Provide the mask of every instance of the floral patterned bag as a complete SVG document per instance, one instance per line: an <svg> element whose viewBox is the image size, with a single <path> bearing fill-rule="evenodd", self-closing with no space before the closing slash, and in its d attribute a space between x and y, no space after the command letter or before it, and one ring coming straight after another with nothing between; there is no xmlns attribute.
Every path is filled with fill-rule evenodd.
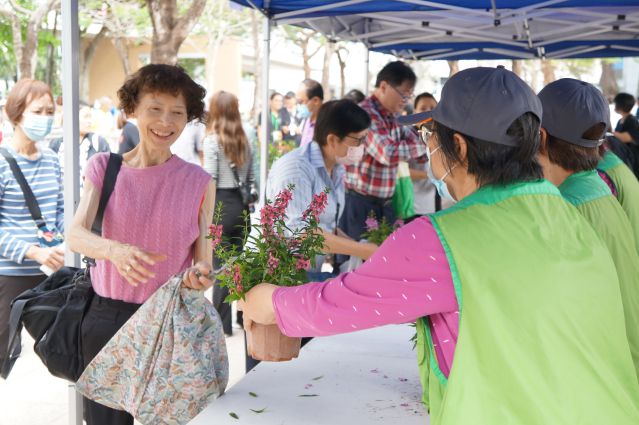
<svg viewBox="0 0 639 425"><path fill-rule="evenodd" d="M107 344L86 368L76 385L77 390L88 398L112 408L127 411L144 425L185 424L193 418L213 400L223 393L228 381L228 361L225 341L219 315L202 293L182 286L182 275L172 278L141 306L138 310Z"/></svg>

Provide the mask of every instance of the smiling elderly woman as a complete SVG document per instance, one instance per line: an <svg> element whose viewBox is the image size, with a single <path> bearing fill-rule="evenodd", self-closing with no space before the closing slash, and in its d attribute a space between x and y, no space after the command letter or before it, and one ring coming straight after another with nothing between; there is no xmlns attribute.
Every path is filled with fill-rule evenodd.
<svg viewBox="0 0 639 425"><path fill-rule="evenodd" d="M202 168L184 161L171 153L170 148L189 121L203 118L205 90L191 79L181 67L153 64L142 68L130 77L118 91L120 106L128 116L137 118L140 136L139 146L125 154L112 195L104 213L102 238L90 231L96 215L109 154L95 154L87 164L82 198L67 240L72 250L96 259L97 266L90 272L96 294L82 324L82 347L84 360L87 365L142 303L173 275L184 271L184 285L196 289L206 289L214 283L206 277L211 270L212 250L205 238L212 216L215 197L215 186L210 177ZM85 399L85 418L88 425L105 424L133 424L133 418L126 412L118 411Z"/></svg>

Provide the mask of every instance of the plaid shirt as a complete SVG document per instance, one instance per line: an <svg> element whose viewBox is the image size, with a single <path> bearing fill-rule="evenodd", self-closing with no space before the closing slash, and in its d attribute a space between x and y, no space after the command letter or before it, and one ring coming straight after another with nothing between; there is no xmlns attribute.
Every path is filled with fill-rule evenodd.
<svg viewBox="0 0 639 425"><path fill-rule="evenodd" d="M359 104L370 116L372 122L365 145L363 159L359 164L347 167L345 182L346 188L364 195L385 199L392 197L394 193L399 162L419 158L425 162L426 145L419 140L419 136L409 128L398 124L395 115L385 109L376 97L372 95Z"/></svg>

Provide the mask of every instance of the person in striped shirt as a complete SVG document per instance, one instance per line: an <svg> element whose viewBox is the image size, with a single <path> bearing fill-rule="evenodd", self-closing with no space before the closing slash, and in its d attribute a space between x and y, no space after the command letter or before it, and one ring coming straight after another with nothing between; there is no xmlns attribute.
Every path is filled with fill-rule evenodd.
<svg viewBox="0 0 639 425"><path fill-rule="evenodd" d="M13 137L2 144L14 157L37 201L48 229L56 228L63 233L64 209L61 170L57 155L50 149L38 146L37 142L42 141L51 130L55 106L50 88L43 82L30 79L24 79L17 82L9 94L5 109L7 117L14 129ZM24 291L33 288L43 281L46 277L39 268L43 265L53 270L59 269L64 263L64 253L61 248L39 246L37 234L37 227L28 209L23 192L4 157L0 157L0 347L8 347L8 326L11 301ZM0 349L0 365L5 355L4 349Z"/></svg>

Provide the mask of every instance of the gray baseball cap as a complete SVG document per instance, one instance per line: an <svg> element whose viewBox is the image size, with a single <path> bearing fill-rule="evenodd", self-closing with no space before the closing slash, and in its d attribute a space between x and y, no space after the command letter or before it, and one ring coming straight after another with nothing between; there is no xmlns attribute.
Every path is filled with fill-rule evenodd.
<svg viewBox="0 0 639 425"><path fill-rule="evenodd" d="M593 85L576 79L564 78L549 84L540 91L538 96L542 103L544 112L542 122L542 126L550 135L572 144L588 148L598 147L603 141L603 132L599 140L583 139L583 134L594 125L604 124L606 129L610 127L610 112L608 103L602 93Z"/></svg>
<svg viewBox="0 0 639 425"><path fill-rule="evenodd" d="M415 114L398 118L399 123L405 125L415 125L432 119L460 133L486 141L516 147L520 142L519 138L506 134L515 119L528 112L533 113L541 122L542 112L541 103L531 88L515 74L499 65L497 68L480 67L463 70L451 77L444 85L440 101L432 111Z"/></svg>

